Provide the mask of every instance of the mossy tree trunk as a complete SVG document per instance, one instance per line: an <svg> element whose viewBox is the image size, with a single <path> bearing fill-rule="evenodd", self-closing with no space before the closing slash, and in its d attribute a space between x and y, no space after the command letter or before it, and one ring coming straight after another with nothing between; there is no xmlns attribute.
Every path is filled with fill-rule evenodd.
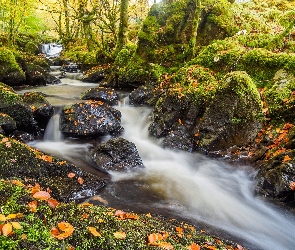
<svg viewBox="0 0 295 250"><path fill-rule="evenodd" d="M199 20L201 13L201 0L193 0L189 1L189 4L196 8L195 9L192 22L192 28L191 37L189 43L189 44L190 51L189 56L190 54L192 59L195 55L196 51L196 44L197 32L199 24Z"/></svg>
<svg viewBox="0 0 295 250"><path fill-rule="evenodd" d="M118 38L116 46L115 55L117 55L127 42L127 37L128 21L128 10L129 0L121 0L120 11L120 20L118 34Z"/></svg>

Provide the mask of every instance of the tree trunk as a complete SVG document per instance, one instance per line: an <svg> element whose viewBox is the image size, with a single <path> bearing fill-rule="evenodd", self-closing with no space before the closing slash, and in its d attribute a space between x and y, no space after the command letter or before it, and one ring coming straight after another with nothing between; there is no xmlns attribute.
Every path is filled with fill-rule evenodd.
<svg viewBox="0 0 295 250"><path fill-rule="evenodd" d="M118 38L115 53L115 55L117 55L127 42L127 35L126 35L128 27L128 10L129 0L121 0L120 11L120 20L118 34Z"/></svg>

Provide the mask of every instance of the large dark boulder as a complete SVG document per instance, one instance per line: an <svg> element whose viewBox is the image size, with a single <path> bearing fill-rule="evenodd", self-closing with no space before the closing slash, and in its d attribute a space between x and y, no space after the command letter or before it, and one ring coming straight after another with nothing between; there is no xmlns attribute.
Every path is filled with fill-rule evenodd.
<svg viewBox="0 0 295 250"><path fill-rule="evenodd" d="M84 100L94 100L104 102L112 106L112 105L116 105L118 104L119 96L117 92L114 89L102 87L98 87L96 88L92 88L88 90L81 95L81 99Z"/></svg>
<svg viewBox="0 0 295 250"><path fill-rule="evenodd" d="M291 190L290 184L295 181L295 160L294 162L295 154L295 150L290 151L282 153L278 155L267 161L259 166L259 171L256 177L257 181L256 192L266 197L273 198L282 202L286 204L291 207L295 208L295 190Z"/></svg>
<svg viewBox="0 0 295 250"><path fill-rule="evenodd" d="M16 130L17 126L16 128L16 123L13 118L6 114L2 113L0 113L0 127L3 132L2 134L7 134L7 135L11 133Z"/></svg>
<svg viewBox="0 0 295 250"><path fill-rule="evenodd" d="M124 171L129 170L140 167L143 167L143 164L138 152L134 143L130 142L123 138L114 138L99 146L93 150L93 158L96 163L98 169L106 171Z"/></svg>
<svg viewBox="0 0 295 250"><path fill-rule="evenodd" d="M52 105L48 102L42 93L32 92L26 92L22 97L25 104L26 104L30 106L34 113L34 118L35 118L37 122L39 127L45 129L50 119L53 115L54 113L54 109Z"/></svg>
<svg viewBox="0 0 295 250"><path fill-rule="evenodd" d="M62 110L60 120L60 129L62 133L68 136L79 137L92 137L109 134L116 133L122 129L120 125L121 113L117 110L105 103L100 101L88 101L84 103L77 103L66 107Z"/></svg>
<svg viewBox="0 0 295 250"><path fill-rule="evenodd" d="M199 149L207 151L215 151L227 149L235 145L239 147L247 145L253 141L263 125L264 116L259 92L251 79L246 72L240 72L238 71L227 74L221 81L218 89L211 104L207 108L202 118L199 128Z"/></svg>
<svg viewBox="0 0 295 250"><path fill-rule="evenodd" d="M0 112L4 113L8 115L13 118L16 123L17 129L31 133L38 131L38 128L36 120L34 118L33 110L27 105L23 102L22 98L10 87L5 84L1 83L0 84Z"/></svg>
<svg viewBox="0 0 295 250"><path fill-rule="evenodd" d="M44 154L41 152L15 140L5 137L0 134L0 179L13 179L17 178L26 183L34 185L38 182L42 187L51 189L51 195L60 201L67 202L74 200L78 200L82 198L86 198L98 194L99 190L105 186L108 181L108 177L101 177L88 173L73 165L68 163Z"/></svg>
<svg viewBox="0 0 295 250"><path fill-rule="evenodd" d="M10 86L18 86L24 84L26 77L25 79L25 74L21 68L18 64L14 55L10 50L4 47L0 47L0 82L2 82Z"/></svg>

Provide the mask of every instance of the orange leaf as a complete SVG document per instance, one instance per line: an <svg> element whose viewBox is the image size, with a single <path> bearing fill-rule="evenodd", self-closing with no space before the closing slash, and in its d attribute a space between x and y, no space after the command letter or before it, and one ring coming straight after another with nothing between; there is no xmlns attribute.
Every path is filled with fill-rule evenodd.
<svg viewBox="0 0 295 250"><path fill-rule="evenodd" d="M53 227L50 232L52 232L50 233L54 236L56 236L60 234L59 230L55 227Z"/></svg>
<svg viewBox="0 0 295 250"><path fill-rule="evenodd" d="M49 198L47 201L48 205L52 208L54 208L59 205L59 202L56 200L52 198Z"/></svg>
<svg viewBox="0 0 295 250"><path fill-rule="evenodd" d="M89 215L85 213L81 216L80 220L86 219L90 216Z"/></svg>
<svg viewBox="0 0 295 250"><path fill-rule="evenodd" d="M290 161L292 159L288 156L290 155L286 155L283 160L283 163Z"/></svg>
<svg viewBox="0 0 295 250"><path fill-rule="evenodd" d="M31 212L36 212L37 211L38 203L35 199L34 201L28 203L28 207L29 206Z"/></svg>
<svg viewBox="0 0 295 250"><path fill-rule="evenodd" d="M151 245L157 246L163 249L169 250L173 250L174 248L172 244L167 242L158 242L160 243L155 243Z"/></svg>
<svg viewBox="0 0 295 250"><path fill-rule="evenodd" d="M40 185L37 183L35 183L35 186L31 188L31 193L34 194L40 191L41 189Z"/></svg>
<svg viewBox="0 0 295 250"><path fill-rule="evenodd" d="M19 222L11 222L13 228L17 229L21 229L22 228Z"/></svg>
<svg viewBox="0 0 295 250"><path fill-rule="evenodd" d="M295 190L295 182L291 182L289 186L290 186L291 190Z"/></svg>
<svg viewBox="0 0 295 250"><path fill-rule="evenodd" d="M5 215L1 214L0 215L0 221L6 221L7 219Z"/></svg>
<svg viewBox="0 0 295 250"><path fill-rule="evenodd" d="M201 249L199 245L195 243L192 243L191 245L187 247L187 249L192 250L200 250Z"/></svg>
<svg viewBox="0 0 295 250"><path fill-rule="evenodd" d="M148 238L148 242L149 244L153 244L154 242L162 240L163 238L162 234L158 233L153 233L149 235Z"/></svg>
<svg viewBox="0 0 295 250"><path fill-rule="evenodd" d="M124 239L126 237L126 233L121 231L117 231L119 232L116 232L113 234L115 238L120 239Z"/></svg>
<svg viewBox="0 0 295 250"><path fill-rule="evenodd" d="M78 183L82 185L84 182L84 181L80 176L78 179Z"/></svg>
<svg viewBox="0 0 295 250"><path fill-rule="evenodd" d="M102 235L95 229L97 228L92 227L88 227L88 229L91 233L93 235L97 237L100 237Z"/></svg>
<svg viewBox="0 0 295 250"><path fill-rule="evenodd" d="M68 172L68 177L71 178L73 178L75 175L75 173L71 173L73 172L69 173Z"/></svg>
<svg viewBox="0 0 295 250"><path fill-rule="evenodd" d="M4 236L8 236L11 232L12 234L12 227L11 223L8 223L4 224L4 225L2 229L2 232Z"/></svg>
<svg viewBox="0 0 295 250"><path fill-rule="evenodd" d="M33 198L34 198L42 200L46 200L50 198L50 194L48 192L44 191L40 191L36 192L33 196Z"/></svg>
<svg viewBox="0 0 295 250"><path fill-rule="evenodd" d="M178 233L183 233L183 229L181 227L177 227L175 228Z"/></svg>
<svg viewBox="0 0 295 250"><path fill-rule="evenodd" d="M56 238L60 240L62 240L72 235L74 231L74 227L69 223L65 222L62 222L58 223L58 228L64 233L59 233L59 231L57 228L53 227L51 230L51 234Z"/></svg>

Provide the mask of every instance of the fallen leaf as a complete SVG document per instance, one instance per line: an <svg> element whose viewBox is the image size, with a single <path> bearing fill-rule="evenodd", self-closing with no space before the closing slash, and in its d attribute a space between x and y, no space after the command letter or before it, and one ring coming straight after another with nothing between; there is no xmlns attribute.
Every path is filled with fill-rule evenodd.
<svg viewBox="0 0 295 250"><path fill-rule="evenodd" d="M116 239L122 239L126 238L126 233L121 231L120 231L113 233L113 234Z"/></svg>
<svg viewBox="0 0 295 250"><path fill-rule="evenodd" d="M200 250L201 249L199 245L195 243L190 244L192 245L186 247L187 249L192 250Z"/></svg>
<svg viewBox="0 0 295 250"><path fill-rule="evenodd" d="M160 243L155 243L151 245L157 246L163 249L170 250L174 249L173 245L171 243L167 242L158 242Z"/></svg>
<svg viewBox="0 0 295 250"><path fill-rule="evenodd" d="M33 198L34 198L42 200L46 200L50 198L50 194L48 192L44 191L40 191L36 192L33 196Z"/></svg>
<svg viewBox="0 0 295 250"><path fill-rule="evenodd" d="M290 186L291 190L295 190L295 182L291 182L289 186Z"/></svg>
<svg viewBox="0 0 295 250"><path fill-rule="evenodd" d="M7 219L5 215L1 214L0 215L0 221L6 221Z"/></svg>
<svg viewBox="0 0 295 250"><path fill-rule="evenodd" d="M293 160L288 156L290 155L286 155L283 160L283 163L287 162L291 160Z"/></svg>
<svg viewBox="0 0 295 250"><path fill-rule="evenodd" d="M51 230L51 234L56 238L60 240L62 240L72 235L75 229L74 228L70 223L66 222L61 222L57 224L58 228L58 229L54 227ZM60 233L60 230L64 232Z"/></svg>
<svg viewBox="0 0 295 250"><path fill-rule="evenodd" d="M11 222L13 228L17 229L21 229L22 227L19 222Z"/></svg>
<svg viewBox="0 0 295 250"><path fill-rule="evenodd" d="M12 227L11 223L6 223L2 228L2 233L4 236L8 236L11 232L12 234Z"/></svg>
<svg viewBox="0 0 295 250"><path fill-rule="evenodd" d="M153 233L149 235L148 238L148 243L151 244L152 244L157 241L163 240L163 238L162 234L158 233Z"/></svg>
<svg viewBox="0 0 295 250"><path fill-rule="evenodd" d="M78 183L82 185L84 182L83 178L79 177L78 179Z"/></svg>
<svg viewBox="0 0 295 250"><path fill-rule="evenodd" d="M95 196L90 199L93 200L101 202L105 204L106 206L108 203L109 202L98 195Z"/></svg>
<svg viewBox="0 0 295 250"><path fill-rule="evenodd" d="M68 172L68 177L71 178L73 178L75 175L75 173L71 173L73 172L69 173Z"/></svg>
<svg viewBox="0 0 295 250"><path fill-rule="evenodd" d="M100 237L102 235L95 229L97 228L92 227L88 227L88 229L91 233L93 235L97 237Z"/></svg>
<svg viewBox="0 0 295 250"><path fill-rule="evenodd" d="M47 199L47 201L48 205L52 208L54 208L59 205L59 202L56 200L52 198L51 198Z"/></svg>
<svg viewBox="0 0 295 250"><path fill-rule="evenodd" d="M37 211L38 203L35 199L34 201L28 203L28 207L29 206L31 212L36 212Z"/></svg>

